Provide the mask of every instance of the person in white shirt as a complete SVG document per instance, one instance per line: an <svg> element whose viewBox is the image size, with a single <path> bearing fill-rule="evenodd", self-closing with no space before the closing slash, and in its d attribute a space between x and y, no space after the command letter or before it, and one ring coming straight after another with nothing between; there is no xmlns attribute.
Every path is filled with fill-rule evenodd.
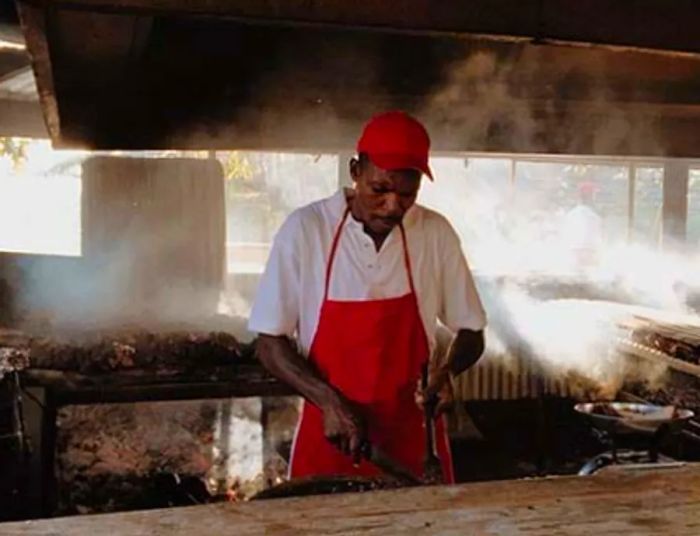
<svg viewBox="0 0 700 536"><path fill-rule="evenodd" d="M584 270L595 266L601 249L604 243L603 228L603 220L594 207L594 201L598 188L595 183L587 181L578 185L579 202L565 214L561 228L561 236L564 244L570 253L572 261L577 269Z"/></svg>
<svg viewBox="0 0 700 536"><path fill-rule="evenodd" d="M376 475L380 470L362 457L371 443L419 476L426 451L422 412L416 403L416 385L433 351L438 320L456 334L445 364L432 368L429 388L419 394L419 402L443 390L451 375L459 374L474 364L483 352L486 317L456 231L442 215L415 204L422 175L433 178L428 163L430 141L425 128L414 118L402 112L388 112L373 117L365 127L357 145L358 156L349 162L354 187L294 211L287 219L276 236L249 320L249 330L259 333L257 349L259 359L271 373L294 388L305 400L291 456L290 475L294 477L313 475ZM451 458L442 418L436 424L437 451L441 458L444 481L453 481Z"/></svg>

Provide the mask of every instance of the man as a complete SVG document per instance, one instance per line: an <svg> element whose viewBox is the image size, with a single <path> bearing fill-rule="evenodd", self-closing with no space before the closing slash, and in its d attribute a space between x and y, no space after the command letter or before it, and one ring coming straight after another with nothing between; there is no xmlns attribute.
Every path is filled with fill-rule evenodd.
<svg viewBox="0 0 700 536"><path fill-rule="evenodd" d="M482 353L485 315L456 233L443 216L415 204L422 175L433 176L427 162L430 142L427 132L417 120L402 112L387 112L369 120L357 145L358 156L350 161L350 173L355 187L292 212L277 234L249 321L249 330L259 333L258 356L271 373L297 390L305 399L291 457L290 476L295 477L314 475L376 475L379 469L361 457L368 441L420 476L425 446L422 412L416 403L415 391L422 367L431 355L438 318L456 334L447 363L433 373L427 394L439 392L450 377L472 366ZM450 454L442 420L436 424L437 449L443 463L444 480L453 481Z"/></svg>
<svg viewBox="0 0 700 536"><path fill-rule="evenodd" d="M561 233L565 246L571 254L571 259L576 269L584 271L595 267L603 244L603 222L601 217L595 209L595 197L598 191L598 187L594 182L584 181L577 186L579 200L577 204L565 214L561 228Z"/></svg>

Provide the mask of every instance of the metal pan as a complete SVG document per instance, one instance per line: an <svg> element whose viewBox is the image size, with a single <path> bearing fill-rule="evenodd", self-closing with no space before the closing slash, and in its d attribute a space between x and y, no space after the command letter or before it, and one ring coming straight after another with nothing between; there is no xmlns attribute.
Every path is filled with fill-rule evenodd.
<svg viewBox="0 0 700 536"><path fill-rule="evenodd" d="M592 425L598 429L613 434L637 433L654 434L658 432L660 428L665 427L668 432L678 432L687 420L695 415L691 410L650 404L622 402L593 402L576 404L574 409L591 420Z"/></svg>

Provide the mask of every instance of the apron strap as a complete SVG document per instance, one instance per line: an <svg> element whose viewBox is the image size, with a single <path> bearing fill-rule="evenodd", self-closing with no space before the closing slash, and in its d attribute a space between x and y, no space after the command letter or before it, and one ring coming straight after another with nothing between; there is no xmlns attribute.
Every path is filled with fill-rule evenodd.
<svg viewBox="0 0 700 536"><path fill-rule="evenodd" d="M402 222L399 226L403 245L404 257L404 261L407 273L409 285L410 290L412 294L416 294L413 280L411 263L407 243L405 232Z"/></svg>
<svg viewBox="0 0 700 536"><path fill-rule="evenodd" d="M342 229L351 209L347 207L339 224L335 232L326 269L324 291L324 296L323 300L327 301L329 293L330 280L332 267L335 257ZM404 254L404 263L407 273L409 286L411 293L415 295L415 290L409 253L403 224L399 224Z"/></svg>
<svg viewBox="0 0 700 536"><path fill-rule="evenodd" d="M326 270L324 293L324 303L328 299L330 280L332 266L334 261L337 248L342 228L350 212L350 208L347 207L339 224L335 232L327 265Z"/></svg>

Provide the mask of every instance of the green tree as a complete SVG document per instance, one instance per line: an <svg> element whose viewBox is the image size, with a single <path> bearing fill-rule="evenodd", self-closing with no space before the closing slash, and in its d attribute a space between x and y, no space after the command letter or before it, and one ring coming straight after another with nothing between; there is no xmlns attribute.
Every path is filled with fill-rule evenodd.
<svg viewBox="0 0 700 536"><path fill-rule="evenodd" d="M9 137L0 137L0 158L9 158L14 168L17 169L21 167L26 160L26 151L28 143L28 139Z"/></svg>
<svg viewBox="0 0 700 536"><path fill-rule="evenodd" d="M224 170L224 175L227 180L250 180L255 176L258 171L258 167L251 159L248 155L239 151L229 151L220 155L219 158Z"/></svg>

